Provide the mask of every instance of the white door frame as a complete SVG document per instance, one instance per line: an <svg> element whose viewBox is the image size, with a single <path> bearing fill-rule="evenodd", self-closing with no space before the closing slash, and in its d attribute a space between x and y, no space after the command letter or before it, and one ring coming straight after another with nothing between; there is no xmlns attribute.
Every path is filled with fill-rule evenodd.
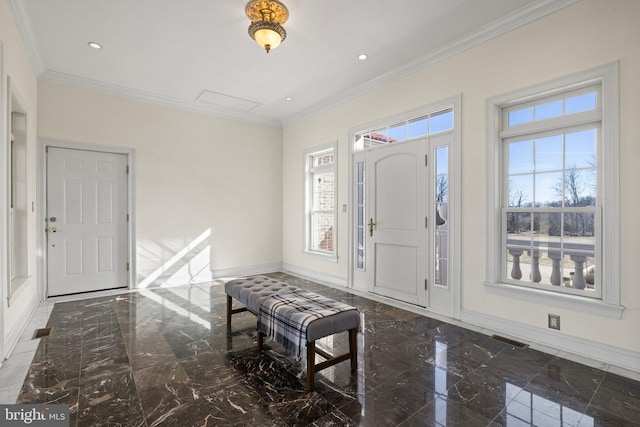
<svg viewBox="0 0 640 427"><path fill-rule="evenodd" d="M0 39L0 141L2 141L0 152L0 165L6 165L7 137L5 124L6 116L5 110L8 100L5 99L4 90L5 85L3 63L3 44ZM8 274L3 274L0 278L0 366L2 366L5 356L4 339L5 333L4 329L5 303L5 290L9 279ZM6 226L7 222L6 209L6 200L7 196L6 191L6 172L0 175L0 188L2 188L0 200L0 241L6 242ZM0 271L4 272L8 272L8 258L5 253L5 245L0 243ZM8 168L2 167L3 172Z"/></svg>
<svg viewBox="0 0 640 427"><path fill-rule="evenodd" d="M353 288L356 264L355 259L355 248L356 242L354 230L356 226L354 219L354 212L357 200L354 190L355 186L356 172L354 165L353 141L355 135L376 128L449 108L453 108L454 114L454 140L449 148L450 163L449 184L449 224L450 272L449 281L452 285L452 309L451 318L460 320L461 312L461 247L460 243L461 233L461 128L461 113L462 95L457 95L416 109L361 125L350 129L348 135L349 171L348 206L350 207L348 215L349 227L348 286Z"/></svg>
<svg viewBox="0 0 640 427"><path fill-rule="evenodd" d="M47 147L51 147L101 152L126 155L129 171L127 184L129 213L128 232L128 262L130 267L128 274L128 290L136 287L136 245L135 220L136 216L135 193L135 149L123 147L86 144L54 139L44 138L38 140L38 162L37 169L39 176L37 177L38 187L37 195L41 208L37 213L37 221L41 226L38 231L37 240L38 258L37 262L38 274L38 293L40 302L47 299L47 279L46 222L47 215L46 206L47 172L46 151Z"/></svg>

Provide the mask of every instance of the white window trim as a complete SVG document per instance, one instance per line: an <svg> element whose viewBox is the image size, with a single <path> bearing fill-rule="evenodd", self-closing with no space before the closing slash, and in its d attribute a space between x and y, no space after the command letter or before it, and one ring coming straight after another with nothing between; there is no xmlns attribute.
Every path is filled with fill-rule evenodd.
<svg viewBox="0 0 640 427"><path fill-rule="evenodd" d="M338 195L338 169L337 142L304 150L304 198L305 204L304 211L305 215L304 226L304 251L305 253L336 262L338 261L337 249L338 235ZM312 226L311 222L312 190L312 184L309 179L311 166L310 159L314 156L324 153L333 152L334 160L332 167L334 177L334 229L333 233L334 245L332 253L318 251L311 248L311 238Z"/></svg>
<svg viewBox="0 0 640 427"><path fill-rule="evenodd" d="M620 305L620 252L619 237L620 233L619 146L619 63L615 62L582 72L489 99L486 104L487 152L487 245L485 290L490 293L537 303L575 310L612 318L621 318L624 307ZM602 215L602 256L600 262L602 273L602 298L597 299L526 287L501 282L501 272L504 266L503 261L501 232L502 216L502 167L504 163L502 147L502 139L500 135L503 109L515 104L569 90L574 87L579 88L598 82L602 85L602 148L606 143L606 150L600 149L599 154L602 158L602 175L605 181L597 183L602 187L603 198L598 205L606 207Z"/></svg>

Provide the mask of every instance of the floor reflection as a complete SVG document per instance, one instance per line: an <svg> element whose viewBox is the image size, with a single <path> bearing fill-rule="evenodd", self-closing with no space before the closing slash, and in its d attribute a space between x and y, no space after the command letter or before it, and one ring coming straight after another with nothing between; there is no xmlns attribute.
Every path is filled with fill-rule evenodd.
<svg viewBox="0 0 640 427"><path fill-rule="evenodd" d="M248 313L235 315L231 330L226 326L224 289L220 284L148 289L133 293L55 304L48 322L52 335L42 339L18 399L18 403L62 403L70 405L71 426L108 425L240 425L281 426L289 425L438 426L565 426L640 425L640 383L531 349L520 349L492 339L482 334L278 272L273 277L358 307L362 314L362 330L358 337L358 372L351 372L348 363L342 363L317 373L315 393L305 393L303 364L286 355L277 344L269 343L265 352L256 351L255 317ZM346 332L319 341L318 346L333 354L349 348Z"/></svg>

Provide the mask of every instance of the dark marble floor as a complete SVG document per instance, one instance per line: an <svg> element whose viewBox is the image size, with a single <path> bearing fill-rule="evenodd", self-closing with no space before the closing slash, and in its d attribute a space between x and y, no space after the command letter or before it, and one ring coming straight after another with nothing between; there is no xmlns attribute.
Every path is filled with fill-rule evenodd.
<svg viewBox="0 0 640 427"><path fill-rule="evenodd" d="M384 426L640 426L640 383L534 350L516 348L475 332L280 273L272 276L358 307L363 314L364 326L358 337L358 371L352 374L347 361L316 374L316 392L305 393L302 365L286 355L277 344L271 344L265 353L255 349L255 317L245 312L234 316L231 331L225 323L225 294L222 286L201 285L150 290L72 302L56 303L49 320L50 336L41 340L17 403L62 403L70 405L72 426L122 425L127 426L343 426L347 425ZM347 333L323 339L320 346L329 351L346 351Z"/></svg>

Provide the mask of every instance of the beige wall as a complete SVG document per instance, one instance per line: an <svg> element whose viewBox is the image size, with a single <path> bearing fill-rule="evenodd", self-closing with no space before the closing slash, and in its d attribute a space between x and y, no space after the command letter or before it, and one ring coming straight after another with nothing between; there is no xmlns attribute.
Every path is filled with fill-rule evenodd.
<svg viewBox="0 0 640 427"><path fill-rule="evenodd" d="M0 190L1 204L3 211L7 200L6 180L8 139L7 128L7 107L8 103L7 76L11 79L14 95L18 97L27 114L27 166L30 171L35 171L36 131L37 115L37 82L36 77L6 1L1 1L0 6L0 40L3 52L3 67L1 79L0 120L0 137L2 153L0 155L2 176ZM36 275L36 252L35 213L29 213L28 222L28 260L30 276L25 284L21 286L13 296L10 306L7 302L7 257L8 243L6 225L6 217L3 212L0 217L4 223L0 226L2 247L2 263L0 268L1 284L3 290L0 308L4 323L4 351L5 355L15 343L25 322L33 309L37 298ZM27 200L36 201L36 179L29 179Z"/></svg>
<svg viewBox="0 0 640 427"><path fill-rule="evenodd" d="M92 91L40 81L39 86L39 110L38 135L41 140L55 139L82 143L131 148L135 150L137 253L137 282L141 283L176 254L204 233L210 229L211 270L223 271L281 263L281 129L181 110Z"/></svg>
<svg viewBox="0 0 640 427"><path fill-rule="evenodd" d="M552 312L562 316L562 335L640 353L637 328L640 323L640 291L634 266L640 256L640 222L635 214L640 208L637 186L640 181L640 122L636 117L640 112L640 56L637 48L640 44L640 2L632 0L583 0L558 12L350 101L286 127L284 131L283 164L283 231L283 263L295 268L332 275L346 281L348 274L348 216L339 210L338 244L339 260L335 264L303 253L303 150L337 140L339 144L339 206L348 202L348 132L350 128L420 107L462 93L462 263L461 280L463 313L473 313L516 322L534 331L538 328L546 330L548 307L486 293L483 283L485 276L486 198L486 100L492 97L615 61L620 60L620 111L621 243L621 282L622 304L626 307L621 320L607 318L555 307Z"/></svg>

